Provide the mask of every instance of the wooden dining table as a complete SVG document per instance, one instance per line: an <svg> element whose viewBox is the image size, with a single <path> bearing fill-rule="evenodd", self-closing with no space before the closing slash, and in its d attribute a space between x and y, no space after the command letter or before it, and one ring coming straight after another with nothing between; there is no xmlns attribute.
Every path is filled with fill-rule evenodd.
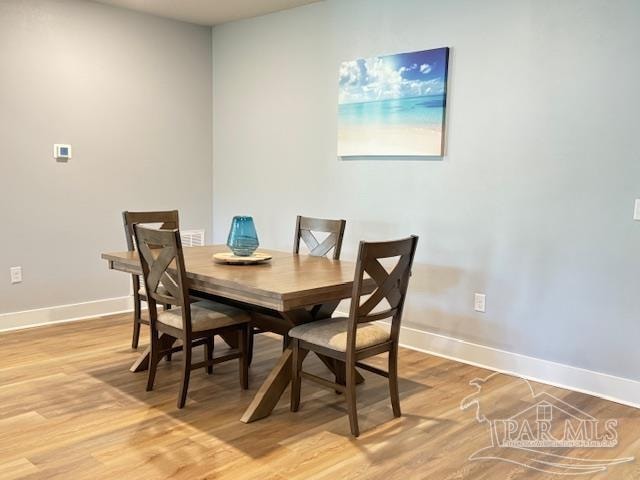
<svg viewBox="0 0 640 480"><path fill-rule="evenodd" d="M341 300L351 297L356 263L346 261L271 250L258 250L273 257L269 262L252 265L233 265L216 263L211 257L216 253L229 251L225 244L197 247L184 247L185 266L191 295L243 307L251 312L254 324L260 329L277 333L283 336L283 352L257 392L241 419L245 424L270 415L290 382L292 373L292 354L287 333L294 326L331 317ZM137 252L125 252L103 253L102 258L108 262L108 268L132 274L142 274ZM344 383L344 364L319 354L318 356L335 377L337 383ZM139 372L148 369L150 351L148 347L131 367L131 371ZM171 348L177 339L164 334L160 339L163 349ZM376 287L371 279L364 282L364 294L371 293ZM237 339L225 338L226 342L233 346ZM358 382L364 381L358 373Z"/></svg>

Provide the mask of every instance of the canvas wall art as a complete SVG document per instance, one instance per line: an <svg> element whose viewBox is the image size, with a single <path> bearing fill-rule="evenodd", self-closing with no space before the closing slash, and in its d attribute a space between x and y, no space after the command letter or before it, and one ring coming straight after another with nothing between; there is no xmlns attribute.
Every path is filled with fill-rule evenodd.
<svg viewBox="0 0 640 480"><path fill-rule="evenodd" d="M389 157L404 156L443 156L449 48L436 49L359 59L345 62L340 65L339 92L338 151L339 157L385 156Z"/></svg>

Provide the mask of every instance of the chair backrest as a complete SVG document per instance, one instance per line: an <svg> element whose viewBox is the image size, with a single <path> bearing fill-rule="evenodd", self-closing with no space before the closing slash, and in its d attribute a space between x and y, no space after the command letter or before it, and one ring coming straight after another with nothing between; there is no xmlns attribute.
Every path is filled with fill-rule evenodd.
<svg viewBox="0 0 640 480"><path fill-rule="evenodd" d="M348 326L348 347L354 348L357 328L358 324L391 318L391 340L397 343L403 308L418 240L417 236L413 235L405 239L381 242L360 242ZM362 301L362 292L365 272L375 283L376 289L366 300ZM389 271L380 263L381 259L397 258L397 264ZM385 299L389 307L379 311L373 312Z"/></svg>
<svg viewBox="0 0 640 480"><path fill-rule="evenodd" d="M346 220L335 220L314 218L297 216L293 253L299 253L301 239L309 250L309 255L316 256L326 256L332 248L333 250L333 259L339 259L346 224ZM321 242L314 236L313 232L328 233L330 234Z"/></svg>
<svg viewBox="0 0 640 480"><path fill-rule="evenodd" d="M134 233L133 226L136 224L161 224L161 229L171 230L172 229L179 229L179 219L177 210L170 211L160 211L138 212L123 211L123 220L128 250L133 252L135 247L134 240Z"/></svg>
<svg viewBox="0 0 640 480"><path fill-rule="evenodd" d="M184 326L185 331L191 327L190 319L189 294L184 259L179 230L159 230L142 227L138 224L133 224L134 236L142 269L149 307L151 322L155 322L157 316L156 303L176 305L182 307Z"/></svg>

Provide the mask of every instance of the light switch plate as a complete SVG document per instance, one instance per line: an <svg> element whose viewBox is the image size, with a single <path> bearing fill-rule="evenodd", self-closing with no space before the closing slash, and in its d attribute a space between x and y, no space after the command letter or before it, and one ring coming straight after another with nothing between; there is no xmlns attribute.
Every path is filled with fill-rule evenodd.
<svg viewBox="0 0 640 480"><path fill-rule="evenodd" d="M12 284L21 283L22 281L22 267L16 266L18 267L10 267L10 274L11 282Z"/></svg>
<svg viewBox="0 0 640 480"><path fill-rule="evenodd" d="M635 201L634 216L634 220L640 220L640 199L636 199Z"/></svg>
<svg viewBox="0 0 640 480"><path fill-rule="evenodd" d="M474 310L478 312L485 313L486 305L486 296L485 294L475 293L474 298Z"/></svg>
<svg viewBox="0 0 640 480"><path fill-rule="evenodd" d="M58 160L66 160L72 158L72 149L71 145L67 144L54 144L54 158Z"/></svg>

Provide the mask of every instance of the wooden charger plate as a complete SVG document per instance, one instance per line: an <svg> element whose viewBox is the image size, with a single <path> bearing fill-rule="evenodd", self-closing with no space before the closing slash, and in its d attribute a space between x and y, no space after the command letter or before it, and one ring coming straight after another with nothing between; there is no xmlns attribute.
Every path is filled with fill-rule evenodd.
<svg viewBox="0 0 640 480"><path fill-rule="evenodd" d="M212 258L217 263L232 264L239 265L243 265L258 264L267 262L271 260L272 256L264 253L256 252L250 256L237 256L230 252L215 253Z"/></svg>

